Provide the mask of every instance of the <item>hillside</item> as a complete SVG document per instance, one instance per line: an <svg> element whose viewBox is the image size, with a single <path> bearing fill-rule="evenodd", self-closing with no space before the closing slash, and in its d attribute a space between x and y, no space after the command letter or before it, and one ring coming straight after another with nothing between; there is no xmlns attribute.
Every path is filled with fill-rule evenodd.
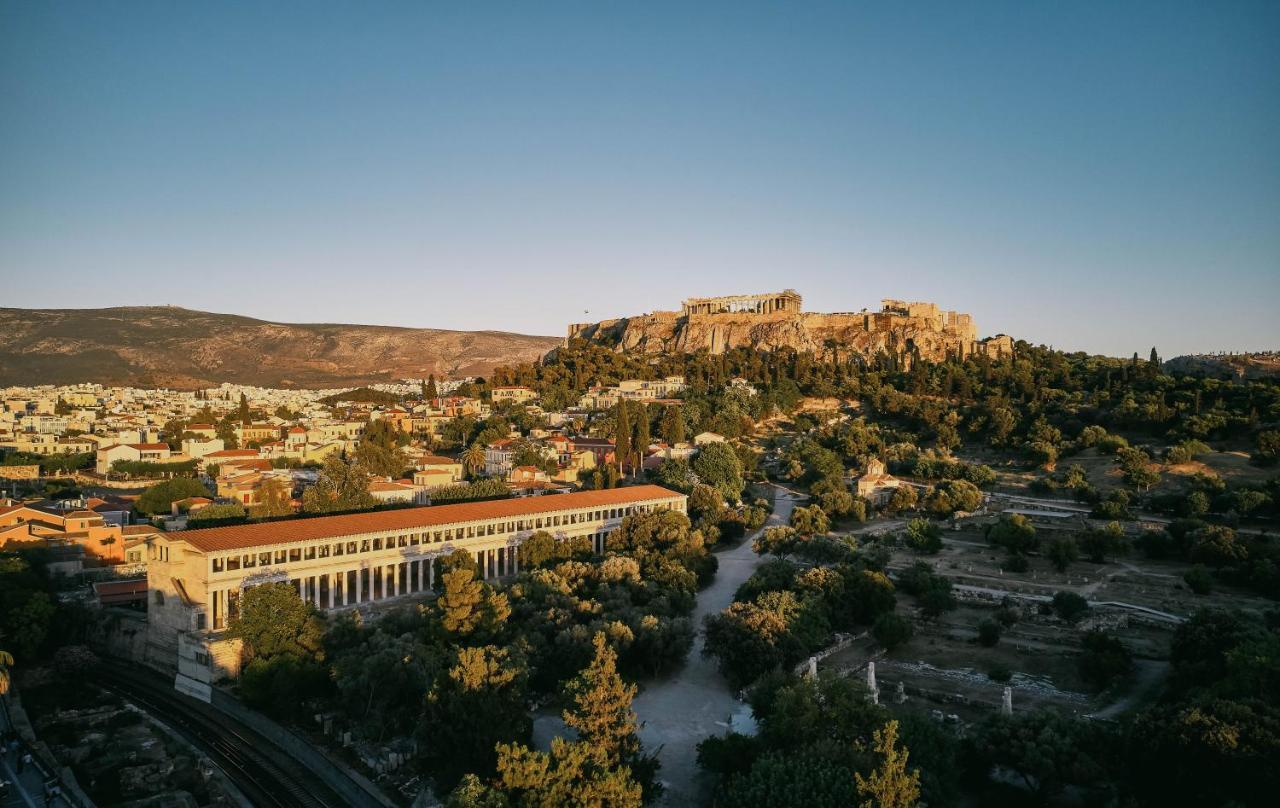
<svg viewBox="0 0 1280 808"><path fill-rule="evenodd" d="M1164 367L1168 372L1224 378L1257 379L1280 377L1280 353L1272 351L1247 354L1199 355L1179 356L1165 362Z"/></svg>
<svg viewBox="0 0 1280 808"><path fill-rule="evenodd" d="M0 385L94 382L152 387L192 388L228 382L280 387L323 388L428 376L487 375L495 365L537 359L560 342L557 338L488 331L473 332L339 324L286 324L172 307L124 307L100 309L0 309Z"/></svg>

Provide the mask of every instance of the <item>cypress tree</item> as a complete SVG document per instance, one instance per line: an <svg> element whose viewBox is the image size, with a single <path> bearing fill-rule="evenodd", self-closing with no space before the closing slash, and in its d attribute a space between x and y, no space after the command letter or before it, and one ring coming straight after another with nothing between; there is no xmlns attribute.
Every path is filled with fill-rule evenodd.
<svg viewBox="0 0 1280 808"><path fill-rule="evenodd" d="M615 453L618 465L619 475L624 471L624 464L629 459L631 452L631 434L632 430L626 399L618 401L615 431Z"/></svg>
<svg viewBox="0 0 1280 808"><path fill-rule="evenodd" d="M596 751L609 767L631 763L640 753L640 744L637 733L637 720L632 708L632 702L637 690L636 686L626 684L618 673L616 667L617 653L609 646L604 633L597 633L593 640L595 652L593 662L566 686L566 694L571 700L571 705L562 715L566 725L576 730L580 739Z"/></svg>
<svg viewBox="0 0 1280 808"><path fill-rule="evenodd" d="M640 403L637 408L634 432L634 438L632 444L633 464L633 478L638 468L642 466L645 452L651 441L650 426L648 408L646 404Z"/></svg>

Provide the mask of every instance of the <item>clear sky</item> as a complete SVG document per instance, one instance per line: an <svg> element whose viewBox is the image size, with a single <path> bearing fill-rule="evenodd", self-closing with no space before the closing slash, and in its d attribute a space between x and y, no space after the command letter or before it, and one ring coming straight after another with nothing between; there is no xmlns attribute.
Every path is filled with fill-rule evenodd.
<svg viewBox="0 0 1280 808"><path fill-rule="evenodd" d="M983 335L1001 332L1065 348L1114 353L1280 348L1280 2L751 3L349 2L0 2L0 306L73 307L166 303L286 321L335 321L561 334L569 322L678 307L682 297L796 288L810 311L846 311L877 306L881 296L925 300L974 314Z"/></svg>

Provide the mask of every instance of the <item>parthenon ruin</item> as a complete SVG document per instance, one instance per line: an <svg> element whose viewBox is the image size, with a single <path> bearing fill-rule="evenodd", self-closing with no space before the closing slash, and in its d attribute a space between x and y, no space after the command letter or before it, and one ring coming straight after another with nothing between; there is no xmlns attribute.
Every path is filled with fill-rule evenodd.
<svg viewBox="0 0 1280 808"><path fill-rule="evenodd" d="M840 346L845 357L857 355L869 360L884 356L895 357L901 368L918 358L933 361L982 354L995 359L1013 353L1013 340L1004 334L979 341L975 324L970 314L939 308L935 303L889 299L882 300L878 311L820 313L801 311L802 296L791 288L780 292L685 299L680 311L660 311L591 323L569 324L565 345L575 339L598 341L621 351L641 353L693 353L704 350L714 356L742 346L759 352L785 349L814 354L830 352L833 345Z"/></svg>
<svg viewBox="0 0 1280 808"><path fill-rule="evenodd" d="M769 314L775 312L800 312L802 299L800 294L791 288L781 292L752 295L739 295L704 298L691 298L682 302L682 314L686 316L694 314L741 313Z"/></svg>

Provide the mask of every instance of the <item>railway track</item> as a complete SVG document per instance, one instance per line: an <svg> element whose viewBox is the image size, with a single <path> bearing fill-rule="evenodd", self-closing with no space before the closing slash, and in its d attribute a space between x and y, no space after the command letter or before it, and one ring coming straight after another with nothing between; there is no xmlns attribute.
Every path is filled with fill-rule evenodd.
<svg viewBox="0 0 1280 808"><path fill-rule="evenodd" d="M163 677L114 665L103 665L98 678L99 685L114 692L172 728L213 760L255 806L301 806L305 808L337 808L346 804L317 777L286 752L262 736L212 707L177 692Z"/></svg>

